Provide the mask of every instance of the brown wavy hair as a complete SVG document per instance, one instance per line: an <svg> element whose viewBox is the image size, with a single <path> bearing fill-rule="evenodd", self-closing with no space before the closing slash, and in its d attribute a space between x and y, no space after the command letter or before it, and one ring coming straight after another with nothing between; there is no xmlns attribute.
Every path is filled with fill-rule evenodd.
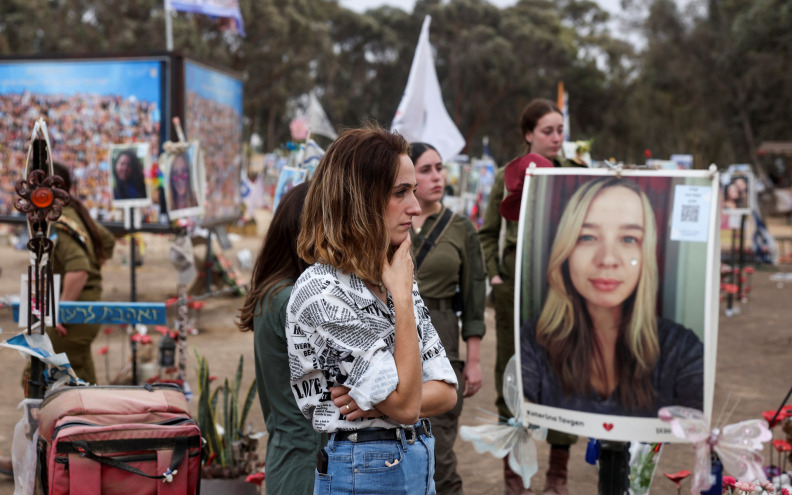
<svg viewBox="0 0 792 495"><path fill-rule="evenodd" d="M392 255L385 213L390 198L400 162L400 156L408 153L409 145L401 135L383 129L375 124L369 124L363 128L348 130L332 143L318 165L311 182L302 217L302 229L298 238L297 250L300 257L310 264L318 262L331 265L346 273L353 273L361 279L377 283L381 281L381 264Z"/></svg>
<svg viewBox="0 0 792 495"><path fill-rule="evenodd" d="M641 273L635 291L624 301L616 349L616 371L621 404L628 409L645 410L652 406L655 392L652 382L654 367L660 352L657 333L656 299L658 290L657 245L657 232L655 215L646 195L633 180L605 177L586 182L576 190L563 212L551 250L547 271L549 291L537 323L537 342L547 350L553 368L566 395L585 394L591 390L590 380L586 380L591 374L605 377L604 358L595 338L593 325L584 300L574 287L570 276L568 259L574 249L588 210L595 197L606 188L623 187L637 194L641 200L644 217L644 232Z"/></svg>
<svg viewBox="0 0 792 495"><path fill-rule="evenodd" d="M300 219L308 189L308 183L302 183L292 188L283 196L273 217L255 263L248 292L244 304L239 310L235 324L242 331L254 331L253 322L255 317L261 314L260 302L271 289L282 281L288 280L293 283L308 266L297 254L297 240L300 229ZM274 289L271 296L275 295L288 284L282 284Z"/></svg>

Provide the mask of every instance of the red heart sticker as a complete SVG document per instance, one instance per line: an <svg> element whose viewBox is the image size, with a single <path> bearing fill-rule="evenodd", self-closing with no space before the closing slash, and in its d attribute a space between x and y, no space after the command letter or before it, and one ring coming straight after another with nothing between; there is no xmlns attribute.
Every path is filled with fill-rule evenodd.
<svg viewBox="0 0 792 495"><path fill-rule="evenodd" d="M605 430L609 432L610 431L613 429L614 425L611 423L603 423L603 426Z"/></svg>

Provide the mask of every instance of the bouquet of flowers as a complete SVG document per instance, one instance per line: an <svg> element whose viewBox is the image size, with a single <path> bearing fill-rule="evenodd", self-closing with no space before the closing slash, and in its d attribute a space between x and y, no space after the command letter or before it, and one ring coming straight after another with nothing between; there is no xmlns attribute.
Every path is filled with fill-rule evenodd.
<svg viewBox="0 0 792 495"><path fill-rule="evenodd" d="M776 492L772 482L768 481L761 481L757 480L752 482L743 481L739 481L733 477L729 476L724 476L722 482L723 490L723 494L734 495L773 494ZM781 488L781 495L791 495L789 491L785 488Z"/></svg>

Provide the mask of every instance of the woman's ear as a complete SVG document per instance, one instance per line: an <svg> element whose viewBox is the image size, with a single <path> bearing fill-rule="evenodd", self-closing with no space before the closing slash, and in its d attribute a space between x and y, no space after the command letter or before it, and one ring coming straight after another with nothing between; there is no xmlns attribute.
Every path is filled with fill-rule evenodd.
<svg viewBox="0 0 792 495"><path fill-rule="evenodd" d="M524 137L525 141L528 146L531 146L532 143L531 143L533 136L533 135L532 131L529 131L525 133Z"/></svg>

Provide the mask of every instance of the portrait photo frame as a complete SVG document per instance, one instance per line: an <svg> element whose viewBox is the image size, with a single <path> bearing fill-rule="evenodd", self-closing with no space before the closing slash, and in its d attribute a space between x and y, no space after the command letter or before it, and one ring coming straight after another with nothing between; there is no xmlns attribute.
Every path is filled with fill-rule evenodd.
<svg viewBox="0 0 792 495"><path fill-rule="evenodd" d="M719 179L716 171L529 168L526 172L521 201L516 265L514 322L519 388L524 392L523 411L532 424L587 437L616 441L681 442L656 415L660 406L685 405L701 409L707 418L711 416L714 385L718 311L719 209ZM653 392L643 405L624 404L625 393L630 401L629 387L619 382L609 395L595 392L588 370L572 377L557 357L567 344L557 339L574 338L583 343L582 328L589 324L588 336L593 335L594 327L589 311L599 311L605 304L596 299L602 295L598 292L618 294L619 287L631 287L617 307L628 308L629 319L638 314L655 324L656 348L651 372L644 375ZM640 234L589 230L600 226L586 217L602 192L621 188L641 202L639 219L651 208L653 223L621 222L640 230ZM605 243L600 239L611 239L630 249L637 242L642 251L631 260L620 260L633 265L632 283L614 276L594 275L583 270L603 264L619 265L620 253L604 248L585 262L570 260L582 243ZM569 304L565 327L559 318L543 318L546 305L546 315L556 314L562 305ZM629 367L647 356L629 356L613 366L618 370ZM681 348L693 349L680 358ZM615 211L630 209L620 203ZM588 347L579 347L585 355L589 356ZM688 390L681 398L676 390ZM619 329L644 327L624 325ZM565 383L558 373L567 373ZM673 362L684 362L677 370ZM551 306L561 300L561 306Z"/></svg>
<svg viewBox="0 0 792 495"><path fill-rule="evenodd" d="M206 184L206 177L202 150L198 141L191 141L188 148L182 153L172 153L164 152L159 160L163 175L163 184L169 219L173 220L181 218L202 216L205 212L204 208ZM188 171L185 179L184 174L185 165ZM178 178L173 174L179 174Z"/></svg>
<svg viewBox="0 0 792 495"><path fill-rule="evenodd" d="M116 144L109 146L108 153L110 194L113 199L111 203L114 208L137 207L144 207L152 204L151 192L145 178L150 175L152 164L149 149L149 143L126 143L124 144ZM118 172L122 157L126 164L125 178L119 178Z"/></svg>
<svg viewBox="0 0 792 495"><path fill-rule="evenodd" d="M736 164L729 166L725 172L720 175L722 210L724 215L740 216L741 215L750 215L752 210L756 208L756 189L755 178L749 164Z"/></svg>

